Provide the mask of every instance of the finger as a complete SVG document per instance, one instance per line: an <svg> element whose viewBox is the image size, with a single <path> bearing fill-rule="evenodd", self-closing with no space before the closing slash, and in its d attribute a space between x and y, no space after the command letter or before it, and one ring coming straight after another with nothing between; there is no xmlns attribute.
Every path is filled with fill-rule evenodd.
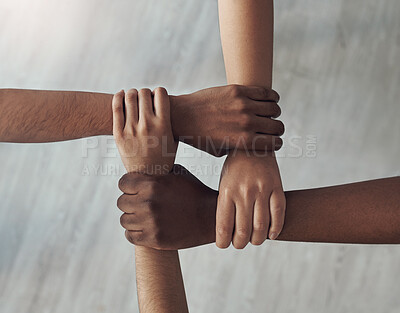
<svg viewBox="0 0 400 313"><path fill-rule="evenodd" d="M283 228L285 218L286 202L285 196L283 190L280 188L274 190L271 195L270 200L270 206L271 224L269 232L269 238L272 240L277 239Z"/></svg>
<svg viewBox="0 0 400 313"><path fill-rule="evenodd" d="M248 101L252 101L253 112L257 115L263 117L269 117L276 118L280 116L281 114L281 110L279 106L276 102L268 102L254 101L250 100Z"/></svg>
<svg viewBox="0 0 400 313"><path fill-rule="evenodd" d="M237 149L251 149L259 151L276 151L280 149L282 147L283 143L282 139L280 137L269 135L257 133L250 133L247 137L245 141L245 147L240 146L240 138L236 144Z"/></svg>
<svg viewBox="0 0 400 313"><path fill-rule="evenodd" d="M119 220L121 226L127 230L131 230L132 231L140 229L141 224L140 226L139 224L140 220L139 220L137 215L135 214L129 214L123 213L125 214L122 214Z"/></svg>
<svg viewBox="0 0 400 313"><path fill-rule="evenodd" d="M154 105L155 115L166 121L170 121L170 103L168 94L166 89L162 87L157 87L154 91Z"/></svg>
<svg viewBox="0 0 400 313"><path fill-rule="evenodd" d="M251 237L251 243L254 245L260 245L267 239L268 235L269 223L270 219L269 204L269 196L261 195L256 199L254 207L253 225L253 229Z"/></svg>
<svg viewBox="0 0 400 313"><path fill-rule="evenodd" d="M133 127L138 121L138 91L135 89L130 89L126 92L125 97L126 121L125 127L130 128L128 127Z"/></svg>
<svg viewBox="0 0 400 313"><path fill-rule="evenodd" d="M124 102L123 104L124 96L124 92L125 91L121 90L113 96L112 104L113 120L113 135L115 136L121 136L124 128L125 121L124 110Z"/></svg>
<svg viewBox="0 0 400 313"><path fill-rule="evenodd" d="M252 221L253 217L254 201L245 203L241 203L237 201L235 203L236 208L235 213L235 228L232 242L234 247L237 249L242 249L249 243L251 235L252 229Z"/></svg>
<svg viewBox="0 0 400 313"><path fill-rule="evenodd" d="M143 230L139 230L131 231L126 230L125 232L125 236L127 240L131 243L135 245L139 245L143 244L144 236Z"/></svg>
<svg viewBox="0 0 400 313"><path fill-rule="evenodd" d="M125 213L130 214L142 215L141 213L145 211L149 208L149 201L151 200L148 195L148 192L144 191L141 192L135 195L126 194L122 194L118 199L117 202L117 206L121 211Z"/></svg>
<svg viewBox="0 0 400 313"><path fill-rule="evenodd" d="M276 135L280 136L284 134L284 125L281 121L277 120L274 120L270 118L265 117L255 116L254 119L254 123L256 130L257 133L267 134L272 135Z"/></svg>
<svg viewBox="0 0 400 313"><path fill-rule="evenodd" d="M153 104L152 95L150 89L146 88L140 90L138 94L138 98L139 104L138 103L139 111L139 121L145 122L148 119L154 116Z"/></svg>
<svg viewBox="0 0 400 313"><path fill-rule="evenodd" d="M249 98L253 100L262 101L270 101L278 103L280 98L279 94L275 91L273 89L269 89L264 87L254 86L243 86L245 95Z"/></svg>
<svg viewBox="0 0 400 313"><path fill-rule="evenodd" d="M216 246L223 249L229 247L230 243L231 243L233 234L235 217L235 208L234 203L231 199L224 195L218 197L218 201L216 215Z"/></svg>
<svg viewBox="0 0 400 313"><path fill-rule="evenodd" d="M147 175L139 173L135 173L131 172L124 175L123 175L119 181L119 189L123 192L127 194L136 194L138 193L140 189L141 183L150 181L151 179L152 178Z"/></svg>

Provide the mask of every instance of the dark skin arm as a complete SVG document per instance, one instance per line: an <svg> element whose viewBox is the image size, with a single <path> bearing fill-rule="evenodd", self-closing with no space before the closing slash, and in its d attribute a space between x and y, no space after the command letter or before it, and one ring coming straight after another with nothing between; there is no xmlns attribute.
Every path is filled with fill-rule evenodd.
<svg viewBox="0 0 400 313"><path fill-rule="evenodd" d="M280 109L277 103L280 97L276 92L260 87L231 85L227 86L209 88L190 94L178 96L169 96L171 104L171 121L175 140L180 140L206 151L214 155L221 155L227 150L219 151L227 138L227 148L252 148L253 139L257 136L255 150L265 150L278 149L282 143L281 139L276 136L282 134L283 126L281 122L268 118L280 116ZM62 141L100 135L112 135L112 116L111 103L113 95L109 94L89 92L0 89L0 141L25 143ZM244 141L238 139L243 137Z"/></svg>
<svg viewBox="0 0 400 313"><path fill-rule="evenodd" d="M376 244L400 244L400 176L329 187L285 192L287 200L287 210L284 229L277 239L287 241L343 243ZM182 167L175 165L174 172L166 176L151 177L138 174L127 174L121 178L120 189L125 193L118 199L118 206L124 213L121 218L121 224L126 230L126 237L132 244L149 246L158 249L182 249L215 242L215 215L218 193L204 185ZM143 230L142 236L138 237L134 230Z"/></svg>

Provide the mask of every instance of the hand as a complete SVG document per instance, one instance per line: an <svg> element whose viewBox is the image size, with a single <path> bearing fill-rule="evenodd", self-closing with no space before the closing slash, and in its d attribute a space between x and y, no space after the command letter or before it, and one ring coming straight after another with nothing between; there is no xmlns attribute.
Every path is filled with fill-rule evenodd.
<svg viewBox="0 0 400 313"><path fill-rule="evenodd" d="M279 95L274 91L262 87L250 86L230 85L219 87L209 88L187 95L171 97L171 117L175 138L185 142L216 156L220 156L226 153L227 149L270 150L278 150L282 145L282 139L276 136L283 135L284 127L281 121L271 119L279 116L281 111L278 105Z"/></svg>
<svg viewBox="0 0 400 313"><path fill-rule="evenodd" d="M217 192L204 185L183 167L175 164L173 171L167 175L148 175L132 173L125 174L120 180L119 187L124 193L118 200L117 206L125 213L121 216L121 224L126 230L126 238L135 245L141 245L157 249L168 250L182 249L210 243L215 241L215 212L217 200Z"/></svg>
<svg viewBox="0 0 400 313"><path fill-rule="evenodd" d="M114 95L112 104L113 112L113 132L117 146L124 164L128 172L141 172L151 174L166 174L172 169L174 162L177 144L174 140L170 120L170 104L167 92L164 88L159 87L154 90L154 107L153 105L152 92L148 89L141 89L139 92L135 89L131 89L125 94L123 90Z"/></svg>
<svg viewBox="0 0 400 313"><path fill-rule="evenodd" d="M249 241L256 246L262 244L267 237L271 239L276 239L283 228L286 203L279 172L275 157L274 155L261 156L247 155L245 152L237 151L229 155L226 160L223 168L219 190L216 220L216 243L218 247L223 248L229 247L231 240L235 248L240 249L244 248Z"/></svg>

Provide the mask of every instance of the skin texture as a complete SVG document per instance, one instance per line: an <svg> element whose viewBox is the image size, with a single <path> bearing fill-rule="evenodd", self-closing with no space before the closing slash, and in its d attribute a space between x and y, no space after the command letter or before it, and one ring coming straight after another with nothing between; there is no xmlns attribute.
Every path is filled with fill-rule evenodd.
<svg viewBox="0 0 400 313"><path fill-rule="evenodd" d="M153 107L152 92L148 89L141 89L139 92L135 89L130 89L125 95L123 91L118 93L114 96L112 105L113 109L113 131L115 140L123 163L128 172L140 172L150 174L166 174L170 172L174 163L177 146L177 142L174 141L170 120L170 104L168 94L164 88L156 88L154 91L154 109ZM124 113L125 108L126 116Z"/></svg>
<svg viewBox="0 0 400 313"><path fill-rule="evenodd" d="M279 149L282 144L281 139L275 135L281 135L283 128L283 124L270 118L279 116L281 110L277 104L279 97L277 93L271 90L260 87L231 85L227 86L209 88L190 94L179 96L170 96L172 128L175 140L181 140L215 155L222 155L226 149L220 151L219 147L225 147L226 141L229 149L233 149L237 147L260 150L273 149ZM100 135L112 135L112 117L111 102L114 95L99 93L67 91L21 90L17 89L0 89L0 141L9 142L50 142L67 140ZM212 138L212 144L206 144ZM241 135L244 140L239 140Z"/></svg>
<svg viewBox="0 0 400 313"><path fill-rule="evenodd" d="M139 91L132 89L125 94L122 90L114 96L112 101L113 121L113 133L124 164L128 172L139 169L139 171L148 174L155 174L154 168L158 167L162 169L161 174L167 173L172 169L177 145L173 137L170 119L170 101L167 92L164 88L156 88L152 93L147 88ZM188 312L186 297L180 265L178 251L160 251L146 247L135 247L135 258L138 299L140 312ZM165 136L165 144L174 151L171 155L166 156L162 150L167 147L161 141ZM157 145L148 145L148 137L158 138Z"/></svg>
<svg viewBox="0 0 400 313"><path fill-rule="evenodd" d="M277 239L287 241L341 243L370 244L400 244L400 177L393 177L336 186L286 192L287 208L285 226ZM217 192L205 186L186 170L175 164L174 171L166 176L160 177L137 174L128 174L122 177L119 185L124 194L119 198L118 207L125 213L120 222L127 231L127 238L132 244L148 246L157 249L182 249L215 242L216 236L213 222L216 214ZM139 237L137 230L142 232Z"/></svg>
<svg viewBox="0 0 400 313"><path fill-rule="evenodd" d="M255 245L262 244L266 238L274 239L279 235L284 223L285 209L286 203L279 172L274 153L262 155L238 151L237 153L229 153L224 168L224 173L221 178L216 219L216 243L219 248L229 247L231 240L235 248L242 249L250 242ZM271 89L272 81L273 27L273 0L254 0L250 1L240 0L235 1L227 0L218 0L221 39L228 84L256 85Z"/></svg>
<svg viewBox="0 0 400 313"><path fill-rule="evenodd" d="M159 249L182 249L209 243L215 241L215 211L218 193L210 189L203 184L183 167L175 164L173 173L162 176L148 176L124 175L119 182L120 189L125 192L118 200L117 205L124 213L121 217L121 224L126 230L126 236L129 241Z"/></svg>

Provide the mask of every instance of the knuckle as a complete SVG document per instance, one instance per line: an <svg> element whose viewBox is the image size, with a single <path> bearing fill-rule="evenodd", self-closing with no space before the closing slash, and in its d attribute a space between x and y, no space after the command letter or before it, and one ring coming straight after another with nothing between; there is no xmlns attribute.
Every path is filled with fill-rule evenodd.
<svg viewBox="0 0 400 313"><path fill-rule="evenodd" d="M265 239L257 238L258 239L253 239L251 240L251 244L257 246L262 245L260 244L264 243Z"/></svg>
<svg viewBox="0 0 400 313"><path fill-rule="evenodd" d="M263 99L267 99L269 95L268 89L267 89L263 87L258 87L260 88L256 89L256 92L258 92L259 96L263 98Z"/></svg>
<svg viewBox="0 0 400 313"><path fill-rule="evenodd" d="M258 222L254 223L253 227L253 231L262 232L266 232L268 228L268 225L266 223L262 222Z"/></svg>
<svg viewBox="0 0 400 313"><path fill-rule="evenodd" d="M129 183L129 176L128 174L124 174L120 179L118 184L119 188L122 192L126 191L127 187Z"/></svg>
<svg viewBox="0 0 400 313"><path fill-rule="evenodd" d="M136 244L140 238L137 238L137 236L134 236L134 234L127 230L125 232L125 236L128 241L132 244Z"/></svg>
<svg viewBox="0 0 400 313"><path fill-rule="evenodd" d="M258 183L258 191L257 189L258 193L259 193L263 195L268 194L271 192L271 186L266 182L262 181Z"/></svg>
<svg viewBox="0 0 400 313"><path fill-rule="evenodd" d="M238 139L239 143L241 141L245 142L248 146L249 145L252 143L253 137L249 131L244 131L246 130L239 132L239 141Z"/></svg>
<svg viewBox="0 0 400 313"><path fill-rule="evenodd" d="M280 100L280 95L275 90L271 89L272 94L275 101L277 104Z"/></svg>
<svg viewBox="0 0 400 313"><path fill-rule="evenodd" d="M112 103L112 107L114 111L120 111L118 110L122 109L123 105L123 102L121 101L117 101L119 100L115 101Z"/></svg>
<svg viewBox="0 0 400 313"><path fill-rule="evenodd" d="M137 89L131 88L133 89L129 89L126 93L126 98L129 100L136 100L137 96L138 96L138 92Z"/></svg>
<svg viewBox="0 0 400 313"><path fill-rule="evenodd" d="M281 214L285 212L285 210L284 206L280 205L276 206L271 206L271 210L272 212Z"/></svg>
<svg viewBox="0 0 400 313"><path fill-rule="evenodd" d="M232 229L230 228L226 225L218 225L216 231L217 229L217 234L224 238L227 238L232 236Z"/></svg>
<svg viewBox="0 0 400 313"><path fill-rule="evenodd" d="M239 121L239 125L242 129L249 130L252 124L252 117L247 114L242 114Z"/></svg>
<svg viewBox="0 0 400 313"><path fill-rule="evenodd" d="M240 112L244 113L242 112L247 112L248 108L247 102L242 99L238 99L235 102L234 107L236 110L236 111Z"/></svg>
<svg viewBox="0 0 400 313"><path fill-rule="evenodd" d="M273 150L277 151L278 150L282 147L283 143L283 140L279 137L273 137L271 145L272 150Z"/></svg>
<svg viewBox="0 0 400 313"><path fill-rule="evenodd" d="M128 228L126 227L127 225L127 218L126 214L122 214L120 217L120 225L124 228Z"/></svg>
<svg viewBox="0 0 400 313"><path fill-rule="evenodd" d="M154 93L158 93L167 94L167 90L163 87L157 87L154 89Z"/></svg>
<svg viewBox="0 0 400 313"><path fill-rule="evenodd" d="M139 90L139 94L142 95L150 95L151 93L150 89L148 88L143 88Z"/></svg>
<svg viewBox="0 0 400 313"><path fill-rule="evenodd" d="M240 249L244 249L247 244L248 243L244 243L235 241L233 243L234 248L242 250Z"/></svg>
<svg viewBox="0 0 400 313"><path fill-rule="evenodd" d="M220 191L220 192L223 197L219 197L219 199L224 200L224 196L226 198L231 198L235 193L235 192L234 188L230 187L231 186L226 186L221 190Z"/></svg>
<svg viewBox="0 0 400 313"><path fill-rule="evenodd" d="M240 86L236 84L231 84L230 86L229 84L229 89L231 96L235 97L239 97L241 94L240 90Z"/></svg>
<svg viewBox="0 0 400 313"><path fill-rule="evenodd" d="M241 226L243 227L238 227L236 231L237 236L242 239L244 239L249 238L250 234L250 229L246 227Z"/></svg>
<svg viewBox="0 0 400 313"><path fill-rule="evenodd" d="M230 243L230 241L224 241L218 240L216 243L217 247L221 249L225 249L229 247Z"/></svg>
<svg viewBox="0 0 400 313"><path fill-rule="evenodd" d="M258 193L258 189L256 185L249 185L251 186L246 185L242 185L239 187L240 193L245 199L252 197L253 197Z"/></svg>
<svg viewBox="0 0 400 313"><path fill-rule="evenodd" d="M152 202L153 199L156 198L159 190L159 185L157 181L151 181L148 184L149 201L150 200L149 202Z"/></svg>
<svg viewBox="0 0 400 313"><path fill-rule="evenodd" d="M285 131L285 127L282 121L276 121L278 122L277 126L278 130L278 134L281 135L283 135Z"/></svg>
<svg viewBox="0 0 400 313"><path fill-rule="evenodd" d="M280 106L276 103L273 103L272 110L273 114L272 112L273 116L278 117L281 115L281 110Z"/></svg>
<svg viewBox="0 0 400 313"><path fill-rule="evenodd" d="M120 196L117 200L117 207L120 209L122 209L124 206L126 202L125 196L124 194Z"/></svg>

